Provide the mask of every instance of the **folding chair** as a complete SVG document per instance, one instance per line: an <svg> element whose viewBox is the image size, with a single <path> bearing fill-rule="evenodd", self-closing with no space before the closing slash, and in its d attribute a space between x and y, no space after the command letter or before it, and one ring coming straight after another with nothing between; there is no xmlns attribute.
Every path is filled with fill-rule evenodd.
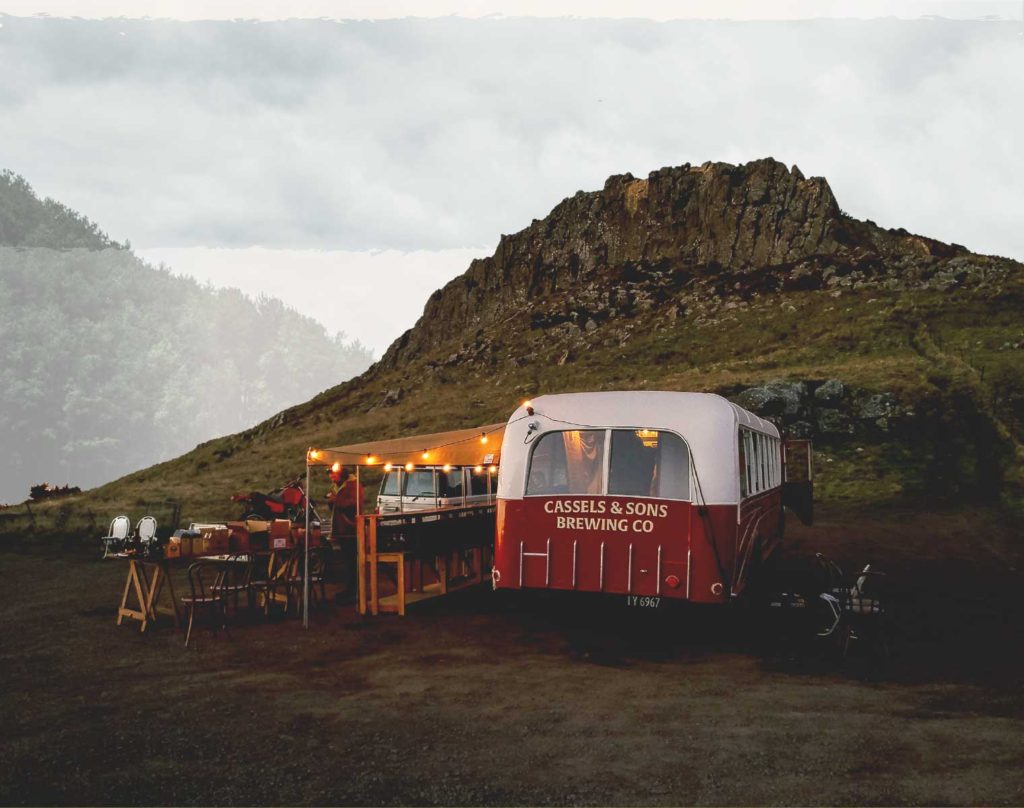
<svg viewBox="0 0 1024 808"><path fill-rule="evenodd" d="M247 596L247 600L250 610L262 597L264 617L269 617L270 611L270 605L276 593L277 586L279 582L272 577L269 567L269 560L266 555L253 553L249 573Z"/></svg>
<svg viewBox="0 0 1024 808"><path fill-rule="evenodd" d="M190 596L182 597L182 603L189 609L189 615L184 647L188 647L197 611L212 613L214 619L211 623L214 635L218 625L227 633L226 619L223 593L221 589L223 572L222 564L213 561L199 560L190 565L187 572L190 589Z"/></svg>
<svg viewBox="0 0 1024 808"><path fill-rule="evenodd" d="M104 548L103 559L114 552L118 552L124 549L127 543L131 529L131 523L128 515L119 515L112 520L107 536L101 538Z"/></svg>

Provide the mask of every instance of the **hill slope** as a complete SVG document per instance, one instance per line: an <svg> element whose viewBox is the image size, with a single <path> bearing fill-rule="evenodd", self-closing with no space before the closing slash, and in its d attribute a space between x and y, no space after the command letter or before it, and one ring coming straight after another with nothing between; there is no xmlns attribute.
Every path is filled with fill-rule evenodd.
<svg viewBox="0 0 1024 808"><path fill-rule="evenodd" d="M24 179L5 171L0 178L0 443L6 452L0 472L0 502L24 500L31 484L44 481L93 486L178 454L215 435L234 432L324 388L326 379L342 379L364 370L372 358L367 349L327 335L322 326L273 300L252 301L235 290L215 290L144 264L128 248L115 244L87 219L52 200L39 200Z"/></svg>
<svg viewBox="0 0 1024 808"><path fill-rule="evenodd" d="M501 421L523 397L545 392L591 389L670 389L719 391L774 419L794 433L812 435L819 450L820 490L825 497L856 499L914 496L1017 497L1020 492L1021 433L1024 422L1024 266L1012 260L976 255L963 248L844 216L824 178L809 178L770 159L738 166L719 163L661 169L645 179L612 176L600 192L578 193L516 235L503 236L494 256L473 262L467 272L433 295L419 321L366 373L247 431L203 445L182 458L140 472L93 492L85 501L95 508L165 496L182 500L188 513L210 517L232 513L225 496L235 489L269 485L301 470L306 447Z"/></svg>

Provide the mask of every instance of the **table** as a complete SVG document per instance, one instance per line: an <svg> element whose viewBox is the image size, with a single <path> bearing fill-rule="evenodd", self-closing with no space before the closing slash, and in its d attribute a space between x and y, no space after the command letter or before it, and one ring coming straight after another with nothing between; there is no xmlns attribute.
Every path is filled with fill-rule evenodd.
<svg viewBox="0 0 1024 808"><path fill-rule="evenodd" d="M145 631L150 622L156 620L159 611L173 615L175 628L180 628L180 619L173 583L169 573L167 559L150 559L124 554L114 554L114 558L127 559L129 563L125 586L117 615L116 625L120 626L126 617L140 622L140 633ZM170 609L161 605L160 596L164 589L165 583L169 591L170 601ZM129 602L134 593L136 603L133 607Z"/></svg>

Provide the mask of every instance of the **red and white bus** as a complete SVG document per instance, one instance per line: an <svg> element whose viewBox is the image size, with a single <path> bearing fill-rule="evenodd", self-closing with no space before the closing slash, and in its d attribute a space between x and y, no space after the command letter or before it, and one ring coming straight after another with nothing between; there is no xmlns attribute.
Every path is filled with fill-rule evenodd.
<svg viewBox="0 0 1024 808"><path fill-rule="evenodd" d="M498 488L497 529L492 579L496 589L545 589L624 594L631 605L657 606L667 599L720 604L741 593L756 568L776 548L783 534L783 446L776 426L715 394L640 391L580 393L543 396L524 404L511 416L504 435Z"/></svg>

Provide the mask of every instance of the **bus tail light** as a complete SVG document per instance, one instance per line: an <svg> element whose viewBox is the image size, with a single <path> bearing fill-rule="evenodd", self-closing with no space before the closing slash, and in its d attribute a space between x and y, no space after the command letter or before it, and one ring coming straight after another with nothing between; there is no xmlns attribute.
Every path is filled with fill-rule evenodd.
<svg viewBox="0 0 1024 808"><path fill-rule="evenodd" d="M680 583L680 579L675 575L668 575L665 579L665 584L669 587L675 589L679 587Z"/></svg>

